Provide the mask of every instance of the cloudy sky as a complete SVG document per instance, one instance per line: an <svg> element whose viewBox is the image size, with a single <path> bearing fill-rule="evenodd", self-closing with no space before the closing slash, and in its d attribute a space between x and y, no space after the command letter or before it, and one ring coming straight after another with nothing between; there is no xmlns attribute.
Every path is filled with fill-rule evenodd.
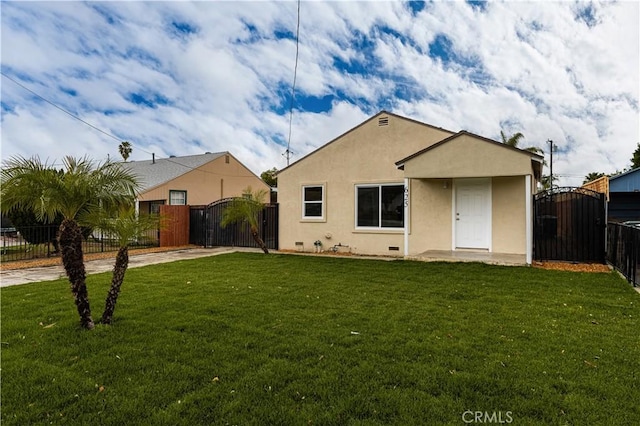
<svg viewBox="0 0 640 426"><path fill-rule="evenodd" d="M639 140L640 11L638 1L598 2L478 2L302 1L300 6L299 53L290 143L294 161L383 109L454 131L465 129L499 141L501 132L525 134L522 147L535 146L548 150L547 139L555 141L554 173L561 176L560 184L579 185L590 171L612 172L626 168ZM2 160L18 155L56 160L65 155L118 158L119 140L133 143L132 160L185 155L228 150L258 174L271 167L284 168L289 131L291 96L296 50L297 1L220 2L216 1L184 2L17 2L1 1L1 64ZM64 109L92 126L69 116Z"/></svg>

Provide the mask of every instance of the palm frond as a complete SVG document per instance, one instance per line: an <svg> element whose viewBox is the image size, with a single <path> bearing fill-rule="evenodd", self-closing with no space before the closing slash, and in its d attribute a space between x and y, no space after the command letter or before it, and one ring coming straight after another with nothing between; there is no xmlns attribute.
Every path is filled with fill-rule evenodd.
<svg viewBox="0 0 640 426"><path fill-rule="evenodd" d="M18 208L32 211L39 220L50 221L56 216L57 212L47 201L48 197L48 190L55 185L58 175L53 166L41 161L38 156L29 158L13 157L4 163L1 174L1 195L2 201L1 208L3 212L7 212L14 208Z"/></svg>
<svg viewBox="0 0 640 426"><path fill-rule="evenodd" d="M543 150L537 147L532 147L534 146L530 147L524 148L524 150L534 153L539 154L543 154L544 152Z"/></svg>
<svg viewBox="0 0 640 426"><path fill-rule="evenodd" d="M93 209L81 215L80 222L85 225L109 235L118 240L120 247L128 246L132 240L145 236L148 231L163 228L166 224L166 218L155 214L137 214L133 205L129 205L123 204L119 208L101 209Z"/></svg>
<svg viewBox="0 0 640 426"><path fill-rule="evenodd" d="M253 192L250 186L243 191L243 196L233 198L231 202L224 211L221 223L221 227L225 227L232 223L248 223L250 227L254 229L258 228L258 218L259 214L264 208L264 201L269 193L265 190L260 190Z"/></svg>
<svg viewBox="0 0 640 426"><path fill-rule="evenodd" d="M19 207L31 210L41 219L51 219L59 213L68 219L74 219L85 211L110 205L132 204L137 195L138 178L127 170L119 163L109 161L96 164L87 157L77 158L68 156L63 159L63 170L57 170L51 165L36 157L28 158L16 157L9 160L2 169L2 210L7 211L14 207Z"/></svg>
<svg viewBox="0 0 640 426"><path fill-rule="evenodd" d="M501 129L500 133L502 141L502 143L507 144L507 138L504 132Z"/></svg>
<svg viewBox="0 0 640 426"><path fill-rule="evenodd" d="M517 147L519 143L520 140L524 138L523 134L519 132L517 132L507 139L506 144L513 147Z"/></svg>

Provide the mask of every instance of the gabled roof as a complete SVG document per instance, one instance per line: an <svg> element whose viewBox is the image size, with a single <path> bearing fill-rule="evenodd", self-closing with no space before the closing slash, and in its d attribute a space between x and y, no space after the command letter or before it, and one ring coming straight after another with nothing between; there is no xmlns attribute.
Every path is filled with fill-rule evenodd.
<svg viewBox="0 0 640 426"><path fill-rule="evenodd" d="M340 135L299 159L290 165L278 171L276 174L279 174L288 169L296 165L329 145L342 138L346 135L356 130L369 122L382 115L387 115L411 122L420 125L439 130L453 134L455 132L439 127L435 126L406 117L397 114L391 113L385 110L381 110L381 111Z"/></svg>
<svg viewBox="0 0 640 426"><path fill-rule="evenodd" d="M140 179L140 183L141 191L144 192L170 181L220 157L229 152L219 152L217 153L209 153L179 157L161 158L153 160L138 161L134 161L122 163L124 167L130 171Z"/></svg>
<svg viewBox="0 0 640 426"><path fill-rule="evenodd" d="M511 146L464 130L462 130L432 145L396 162L396 166L400 169L404 168L404 163L427 152L436 148L448 142L461 136L466 135L501 147L507 149L538 159L542 161L544 157L536 153Z"/></svg>

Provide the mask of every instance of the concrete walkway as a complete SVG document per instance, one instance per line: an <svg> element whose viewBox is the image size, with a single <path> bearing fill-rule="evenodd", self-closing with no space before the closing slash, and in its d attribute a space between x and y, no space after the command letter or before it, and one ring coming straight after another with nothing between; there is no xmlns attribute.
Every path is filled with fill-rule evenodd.
<svg viewBox="0 0 640 426"><path fill-rule="evenodd" d="M149 265L218 255L240 251L247 252L261 252L259 249L243 248L215 247L217 248L193 248L162 252L131 255L129 259L128 269ZM12 270L4 270L0 271L0 287L5 287L35 282L55 280L61 278L66 278L66 274L61 264L54 266L40 267ZM85 261L86 275L110 271L113 271L114 258L109 258L105 259Z"/></svg>

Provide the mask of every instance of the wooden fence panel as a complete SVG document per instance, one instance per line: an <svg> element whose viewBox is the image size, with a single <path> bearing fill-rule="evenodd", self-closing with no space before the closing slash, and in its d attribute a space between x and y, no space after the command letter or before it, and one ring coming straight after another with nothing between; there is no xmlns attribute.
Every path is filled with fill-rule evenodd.
<svg viewBox="0 0 640 426"><path fill-rule="evenodd" d="M189 244L189 229L190 207L185 205L161 205L159 210L161 217L165 217L165 226L160 229L160 247L182 246Z"/></svg>

